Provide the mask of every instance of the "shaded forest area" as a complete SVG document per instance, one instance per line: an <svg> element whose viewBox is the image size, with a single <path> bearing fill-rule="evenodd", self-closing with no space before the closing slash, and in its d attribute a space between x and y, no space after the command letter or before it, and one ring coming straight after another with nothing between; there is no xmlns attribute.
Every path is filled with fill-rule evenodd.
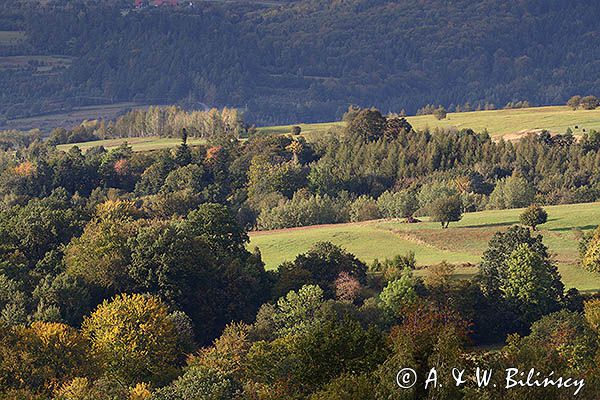
<svg viewBox="0 0 600 400"><path fill-rule="evenodd" d="M351 103L379 107L383 112L405 110L410 113L433 101L448 107L467 102L501 104L526 99L533 104L563 104L571 95L600 91L597 18L600 4L580 0L481 2L433 0L419 1L350 0L344 1L302 0L283 7L256 7L237 3L219 4L198 3L192 8L150 8L139 11L125 10L117 3L94 5L70 1L68 6L29 7L11 4L3 6L0 30L27 32L24 43L0 46L0 118L6 119L84 105L125 101L153 102L157 104L176 103L183 106L234 106L246 109L246 119L253 123L306 122L339 118ZM48 56L48 66L33 60L17 68L5 67L5 58L19 54ZM58 55L70 57L71 62L61 63L50 57Z"/></svg>

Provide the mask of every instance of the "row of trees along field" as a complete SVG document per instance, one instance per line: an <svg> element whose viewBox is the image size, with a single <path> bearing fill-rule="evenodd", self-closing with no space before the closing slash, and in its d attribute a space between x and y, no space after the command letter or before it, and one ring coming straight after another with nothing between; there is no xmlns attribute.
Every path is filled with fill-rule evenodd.
<svg viewBox="0 0 600 400"><path fill-rule="evenodd" d="M181 137L183 130L190 137L209 138L222 141L233 140L247 134L249 127L243 123L243 119L240 110L225 108L219 110L214 108L206 111L187 111L174 106L161 107L152 106L145 109L133 110L113 120L105 120L87 121L72 129L57 128L52 131L48 140L51 145L116 138L157 136L162 137Z"/></svg>

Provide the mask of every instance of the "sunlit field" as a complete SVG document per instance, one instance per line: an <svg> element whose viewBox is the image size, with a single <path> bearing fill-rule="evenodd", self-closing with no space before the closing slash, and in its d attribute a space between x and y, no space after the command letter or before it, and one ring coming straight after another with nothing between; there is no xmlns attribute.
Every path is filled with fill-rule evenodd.
<svg viewBox="0 0 600 400"><path fill-rule="evenodd" d="M531 131L546 129L553 133L564 133L569 127L576 136L593 129L600 130L600 109L592 110L574 110L565 106L550 106L519 109L509 109L455 113L448 113L446 118L438 121L433 115L415 116L406 117L415 129L436 128L470 128L478 132L487 130L491 136L497 138L516 139ZM302 134L311 140L329 131L332 127L343 126L343 122L332 122L334 123L296 124L302 128ZM293 125L260 128L259 132L263 134L277 134L290 133Z"/></svg>
<svg viewBox="0 0 600 400"><path fill-rule="evenodd" d="M508 210L494 210L464 214L462 221L451 223L449 229L441 229L439 224L426 221L414 224L408 224L397 220L388 221L382 220L354 223L286 229L251 233L250 248L259 247L264 261L269 269L275 269L281 262L293 260L296 255L306 251L315 243L321 241L330 241L343 247L365 262L371 262L375 259L390 258L397 254L404 254L410 251L414 252L419 266L425 266L445 261L461 264L470 263L475 264L479 262L489 240L494 233L517 223L521 208ZM546 207L548 214L548 222L538 228L558 265L565 283L569 287L576 287L581 290L600 290L600 276L588 273L577 266L578 250L578 238L581 233L595 228L600 220L600 203L552 206ZM477 270L472 265L457 269L456 273L470 277Z"/></svg>
<svg viewBox="0 0 600 400"><path fill-rule="evenodd" d="M120 146L126 143L131 146L133 151L138 152L156 150L175 147L181 143L181 138L175 138L143 137L137 137L135 138L122 138L85 142L74 144L67 144L56 146L60 149L65 151L76 145L83 151L87 151L89 148L97 146L102 146L109 150ZM191 138L187 140L190 146L197 145L205 143L205 139Z"/></svg>

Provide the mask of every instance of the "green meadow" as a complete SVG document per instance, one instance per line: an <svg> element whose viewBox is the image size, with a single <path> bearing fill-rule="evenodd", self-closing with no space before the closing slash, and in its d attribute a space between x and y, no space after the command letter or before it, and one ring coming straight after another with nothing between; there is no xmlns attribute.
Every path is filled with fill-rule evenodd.
<svg viewBox="0 0 600 400"><path fill-rule="evenodd" d="M600 130L600 109L592 110L573 110L565 106L548 106L519 109L508 109L453 113L448 113L447 118L438 121L433 115L412 116L406 117L415 129L433 128L470 128L477 132L487 129L491 136L498 138L515 139L531 131L545 129L555 133L563 133L570 127L576 136L593 129ZM296 124L302 128L302 133L308 140L312 140L328 131L333 127L342 127L344 122L332 122L334 123ZM292 125L259 128L260 134L277 134L290 133Z"/></svg>
<svg viewBox="0 0 600 400"><path fill-rule="evenodd" d="M478 269L473 265L479 262L489 240L494 233L517 223L521 209L493 210L465 214L460 222L451 223L449 229L441 229L438 223L429 222L425 219L421 223L408 224L398 220L381 220L353 223L287 229L272 231L251 232L249 248L259 247L268 269L275 269L281 262L293 260L297 254L305 252L315 243L321 241L330 241L353 253L360 259L369 263L376 259L390 258L397 254L404 254L410 251L414 252L418 265L424 268L416 272L423 273L426 266L446 260L451 263L462 264L455 272L461 276L472 276ZM559 267L564 282L567 287L575 287L583 291L600 291L600 275L591 274L579 268L577 264L578 254L578 240L582 232L593 230L600 221L600 203L551 206L546 207L549 216L547 223L539 227L539 231Z"/></svg>
<svg viewBox="0 0 600 400"><path fill-rule="evenodd" d="M138 152L156 150L175 147L181 143L181 139L179 138L142 137L135 137L133 138L127 138L111 139L78 143L74 144L65 144L57 146L57 148L65 151L76 145L84 152L88 150L89 148L97 146L102 146L108 149L114 149L126 143L131 146L133 151ZM199 145L205 143L205 139L195 138L191 138L187 140L190 146Z"/></svg>

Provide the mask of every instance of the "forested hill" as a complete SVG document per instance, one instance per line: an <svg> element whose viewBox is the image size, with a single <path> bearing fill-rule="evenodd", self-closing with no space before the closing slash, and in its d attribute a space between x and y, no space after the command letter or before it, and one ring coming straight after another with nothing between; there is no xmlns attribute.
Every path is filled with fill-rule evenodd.
<svg viewBox="0 0 600 400"><path fill-rule="evenodd" d="M393 111L413 112L425 103L452 104L490 102L500 106L511 100L527 100L533 104L561 104L573 94L600 93L600 29L597 23L600 12L600 2L569 0L472 1L468 0L300 0L281 7L193 1L193 6L123 9L123 5L78 5L72 0L66 8L56 1L45 7L3 5L0 31L26 31L25 40L0 47L0 117L9 118L86 104L127 101L247 107L247 119L261 124L338 119L350 103ZM7 55L42 55L51 60L37 59L24 63L7 64ZM67 57L56 62L56 54Z"/></svg>

